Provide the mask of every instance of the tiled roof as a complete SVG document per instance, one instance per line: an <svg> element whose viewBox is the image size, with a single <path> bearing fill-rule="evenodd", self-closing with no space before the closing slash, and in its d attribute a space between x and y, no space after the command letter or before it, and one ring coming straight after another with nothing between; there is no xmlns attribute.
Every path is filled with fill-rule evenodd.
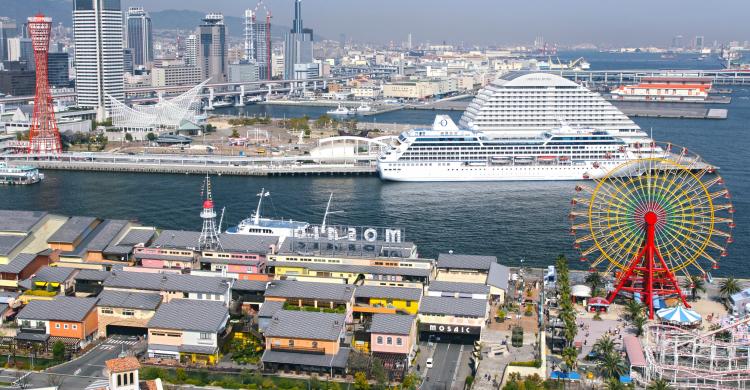
<svg viewBox="0 0 750 390"><path fill-rule="evenodd" d="M105 362L107 368L110 373L118 373L137 370L140 369L141 366L137 358L131 356L127 357L111 359Z"/></svg>
<svg viewBox="0 0 750 390"><path fill-rule="evenodd" d="M258 313L258 317L270 318L277 312L283 309L284 302L280 301L267 300L262 304Z"/></svg>
<svg viewBox="0 0 750 390"><path fill-rule="evenodd" d="M134 292L126 291L122 291L104 290L98 296L99 300L96 306L103 307L109 307L126 308L146 310L154 310L158 307L162 300L161 294L157 293Z"/></svg>
<svg viewBox="0 0 750 390"><path fill-rule="evenodd" d="M313 367L328 367L345 368L351 351L350 348L341 347L336 355L325 354L313 354L277 351L266 349L260 359L264 363L292 364Z"/></svg>
<svg viewBox="0 0 750 390"><path fill-rule="evenodd" d="M270 281L245 280L235 280L232 286L232 291L253 291L262 292L266 290L266 286Z"/></svg>
<svg viewBox="0 0 750 390"><path fill-rule="evenodd" d="M11 232L30 233L32 228L42 219L47 216L47 212L32 211L0 210L0 232Z"/></svg>
<svg viewBox="0 0 750 390"><path fill-rule="evenodd" d="M167 303L161 304L154 315L148 323L149 328L169 329L180 330L217 333L225 327L229 317L228 310L222 302L214 301L193 300L183 299L175 299Z"/></svg>
<svg viewBox="0 0 750 390"><path fill-rule="evenodd" d="M422 289L417 288L382 286L368 285L362 285L356 287L354 294L355 298L373 298L396 299L415 301L418 301L422 295Z"/></svg>
<svg viewBox="0 0 750 390"><path fill-rule="evenodd" d="M78 280L104 281L111 275L111 271L107 271L88 269L82 269L77 274L74 279Z"/></svg>
<svg viewBox="0 0 750 390"><path fill-rule="evenodd" d="M27 238L23 235L0 235L0 255L8 255L19 245Z"/></svg>
<svg viewBox="0 0 750 390"><path fill-rule="evenodd" d="M509 287L510 271L509 267L502 265L498 263L491 264L487 279L487 284L494 287L502 289L507 291Z"/></svg>
<svg viewBox="0 0 750 390"><path fill-rule="evenodd" d="M78 269L67 267L62 267L44 266L38 270L32 278L33 281L38 281L58 283L62 283L69 279Z"/></svg>
<svg viewBox="0 0 750 390"><path fill-rule="evenodd" d="M383 314L377 313L372 315L372 322L370 328L370 333L396 334L401 335L409 335L413 326L415 318L415 316L394 314Z"/></svg>
<svg viewBox="0 0 750 390"><path fill-rule="evenodd" d="M270 245L277 243L279 237L271 236L261 236L228 234L225 233L220 235L219 239L222 245L223 250L229 252L238 252L267 253L269 249ZM188 249L196 250L197 249L200 232L192 231L164 230L150 246L154 247Z"/></svg>
<svg viewBox="0 0 750 390"><path fill-rule="evenodd" d="M124 256L130 254L135 246L141 244L145 245L155 236L155 230L152 228L147 228L137 227L135 228L131 228L118 242L109 244L104 250L105 254Z"/></svg>
<svg viewBox="0 0 750 390"><path fill-rule="evenodd" d="M282 266L291 267L299 267L318 271L345 272L371 274L378 275L395 275L414 276L429 277L432 270L424 268L399 267L379 266L356 265L350 264L338 264L326 263L304 262L278 261L270 261L266 265L278 267Z"/></svg>
<svg viewBox="0 0 750 390"><path fill-rule="evenodd" d="M435 280L430 282L428 289L435 292L457 293L478 294L489 294L489 286L479 283L456 282L446 281L439 281Z"/></svg>
<svg viewBox="0 0 750 390"><path fill-rule="evenodd" d="M290 280L274 280L269 283L266 289L265 296L269 297L298 298L302 298L337 301L342 302L351 300L354 290L354 286L345 284L317 282L306 282Z"/></svg>
<svg viewBox="0 0 750 390"><path fill-rule="evenodd" d="M52 300L32 300L18 313L17 318L23 320L52 320L78 322L82 321L86 316L94 307L97 301L97 298L58 297Z"/></svg>
<svg viewBox="0 0 750 390"><path fill-rule="evenodd" d="M0 265L0 272L7 273L16 274L20 272L28 266L32 262L37 258L37 254L22 253L10 260L9 264Z"/></svg>
<svg viewBox="0 0 750 390"><path fill-rule="evenodd" d="M104 288L119 288L152 291L174 291L204 293L219 294L226 294L229 280L217 277L164 273L131 272L127 271L115 271L104 283Z"/></svg>
<svg viewBox="0 0 750 390"><path fill-rule="evenodd" d="M422 300L419 312L422 314L435 314L461 316L478 317L485 317L487 313L487 300L483 299L460 298L446 297L438 297L424 296Z"/></svg>
<svg viewBox="0 0 750 390"><path fill-rule="evenodd" d="M472 255L456 254L451 254L441 253L438 257L437 268L463 269L480 270L488 271L490 267L490 264L497 262L497 257L493 256Z"/></svg>
<svg viewBox="0 0 750 390"><path fill-rule="evenodd" d="M299 311L279 310L273 316L271 322L265 330L263 334L267 337L277 337L300 338L319 340L338 340L345 325L345 314L331 313Z"/></svg>
<svg viewBox="0 0 750 390"><path fill-rule="evenodd" d="M47 242L52 243L72 243L81 237L93 225L98 222L98 218L90 217L75 216L69 218L61 227L50 236Z"/></svg>

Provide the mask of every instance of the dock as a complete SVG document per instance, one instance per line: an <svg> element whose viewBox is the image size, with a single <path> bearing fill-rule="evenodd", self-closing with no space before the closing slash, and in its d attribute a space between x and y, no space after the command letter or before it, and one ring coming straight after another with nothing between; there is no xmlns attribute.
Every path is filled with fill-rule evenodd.
<svg viewBox="0 0 750 390"><path fill-rule="evenodd" d="M678 106L673 104L651 103L623 102L611 102L626 115L632 117L674 118L677 119L709 119L714 120L723 119L727 119L728 113L728 109L708 108L703 106L693 105L688 105Z"/></svg>

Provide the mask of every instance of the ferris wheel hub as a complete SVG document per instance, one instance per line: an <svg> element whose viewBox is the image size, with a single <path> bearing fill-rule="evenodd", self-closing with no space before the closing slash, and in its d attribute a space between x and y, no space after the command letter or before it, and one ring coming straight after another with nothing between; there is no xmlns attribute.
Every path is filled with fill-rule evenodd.
<svg viewBox="0 0 750 390"><path fill-rule="evenodd" d="M658 217L656 213L652 211L650 211L646 213L645 212L644 219L647 225L653 225L657 223Z"/></svg>

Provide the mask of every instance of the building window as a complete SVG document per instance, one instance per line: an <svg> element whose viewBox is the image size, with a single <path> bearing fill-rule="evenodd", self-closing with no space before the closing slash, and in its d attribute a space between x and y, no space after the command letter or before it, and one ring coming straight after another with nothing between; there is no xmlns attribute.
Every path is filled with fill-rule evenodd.
<svg viewBox="0 0 750 390"><path fill-rule="evenodd" d="M403 345L403 342L401 337L397 337L396 340L396 345L401 346Z"/></svg>
<svg viewBox="0 0 750 390"><path fill-rule="evenodd" d="M201 332L199 336L200 339L203 340L210 340L211 338L211 333Z"/></svg>
<svg viewBox="0 0 750 390"><path fill-rule="evenodd" d="M101 308L101 313L104 314L113 314L113 309L111 308Z"/></svg>
<svg viewBox="0 0 750 390"><path fill-rule="evenodd" d="M68 324L64 324L63 327L64 329L68 329Z"/></svg>
<svg viewBox="0 0 750 390"><path fill-rule="evenodd" d="M378 343L376 344L383 344L383 337L381 336L377 336L376 342Z"/></svg>
<svg viewBox="0 0 750 390"><path fill-rule="evenodd" d="M312 341L311 346L312 344L312 348L317 348L318 346L318 342L316 341Z"/></svg>
<svg viewBox="0 0 750 390"><path fill-rule="evenodd" d="M117 377L117 387L122 386L122 374L118 374Z"/></svg>
<svg viewBox="0 0 750 390"><path fill-rule="evenodd" d="M289 340L288 343L289 346L292 347L294 346L294 340Z"/></svg>
<svg viewBox="0 0 750 390"><path fill-rule="evenodd" d="M393 344L393 340L392 337L387 337L386 342L388 345L392 345Z"/></svg>
<svg viewBox="0 0 750 390"><path fill-rule="evenodd" d="M73 324L72 327L73 330L76 330L77 329L77 325L75 324Z"/></svg>
<svg viewBox="0 0 750 390"><path fill-rule="evenodd" d="M125 309L122 311L122 315L127 316L134 316L135 313L134 310L130 309Z"/></svg>
<svg viewBox="0 0 750 390"><path fill-rule="evenodd" d="M132 385L134 382L134 374L135 373L131 372L129 374L129 381Z"/></svg>
<svg viewBox="0 0 750 390"><path fill-rule="evenodd" d="M58 329L60 329L60 324L58 323L59 324L55 324L55 328Z"/></svg>

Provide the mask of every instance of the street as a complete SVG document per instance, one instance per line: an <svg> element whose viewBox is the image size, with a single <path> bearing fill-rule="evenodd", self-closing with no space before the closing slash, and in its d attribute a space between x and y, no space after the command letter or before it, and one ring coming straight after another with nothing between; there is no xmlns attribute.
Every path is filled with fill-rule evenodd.
<svg viewBox="0 0 750 390"><path fill-rule="evenodd" d="M426 377L423 388L430 390L455 389L461 389L463 386L465 374L468 370L468 358L471 350L471 346L453 343L435 343L435 349L432 356L433 360L433 368L427 370ZM459 373L464 375L463 377Z"/></svg>

